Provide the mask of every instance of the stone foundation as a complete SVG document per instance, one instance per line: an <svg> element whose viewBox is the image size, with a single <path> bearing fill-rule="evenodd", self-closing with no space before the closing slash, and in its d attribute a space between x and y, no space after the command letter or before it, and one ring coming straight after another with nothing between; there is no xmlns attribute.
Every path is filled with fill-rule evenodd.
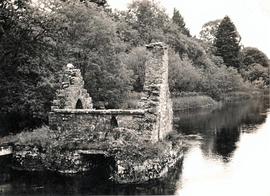
<svg viewBox="0 0 270 196"><path fill-rule="evenodd" d="M97 163L91 157L96 155L103 156L106 162L98 163L99 164L108 164L109 173L110 179L116 182L124 184L129 183L142 183L147 181L165 177L169 169L182 159L183 155L183 148L179 145L173 149L169 148L159 153L158 157L148 158L144 160L138 159L134 159L130 160L130 156L121 152L121 150L112 151L108 152L99 150L74 150L74 151L55 149L52 151L45 151L41 150L36 147L22 146L17 146L13 156L13 169L32 172L36 171L40 172L44 171L48 171L71 175L80 175L92 171L98 167ZM106 159L110 160L107 163Z"/></svg>

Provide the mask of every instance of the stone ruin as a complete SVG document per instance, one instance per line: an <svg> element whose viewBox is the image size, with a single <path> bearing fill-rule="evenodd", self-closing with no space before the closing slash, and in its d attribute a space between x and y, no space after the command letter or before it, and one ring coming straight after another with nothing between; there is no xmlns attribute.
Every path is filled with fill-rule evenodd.
<svg viewBox="0 0 270 196"><path fill-rule="evenodd" d="M104 157L107 161L112 163L114 169L111 176L112 179L120 183L141 182L160 177L183 155L181 149L173 149L173 145L168 141L166 149L164 148L159 156L154 156L143 161L136 158L130 160L128 154L132 153L126 149L128 143L133 149L140 144L147 146L155 146L158 142L162 143L166 136L172 129L172 118L173 120L172 105L168 83L168 50L167 46L160 42L147 45L146 47L149 52L148 60L146 61L145 80L142 96L139 102L140 109L132 109L128 110L116 109L94 109L91 97L83 87L84 83L80 71L71 65L67 66L64 71L62 78L61 87L57 92L56 98L53 102L49 116L49 123L50 129L57 135L58 141L68 145L73 143L76 149L56 152L60 155L55 156L58 160L46 165L52 165L59 171L65 173L75 173L89 170L90 166L89 159L96 157ZM147 153L147 149L145 152L139 152L136 154ZM40 162L47 162L47 158ZM86 162L84 157L88 157ZM87 146L83 146L84 142Z"/></svg>
<svg viewBox="0 0 270 196"><path fill-rule="evenodd" d="M171 102L168 81L168 51L167 46L160 42L147 45L146 47L150 54L146 62L145 79L143 94L139 103L140 109L123 110L121 109L98 110L93 108L92 100L86 89L83 88L84 82L79 69L75 69L70 63L65 69L62 77L61 88L57 91L56 98L53 102L49 116L49 124L51 129L64 136L74 139L78 137L87 139L87 135L90 131L97 138L101 140L106 140L106 133L113 131L114 128L125 128L135 130L142 139L154 143L163 140L168 133L172 130L172 120L173 116L172 111L172 100ZM87 134L84 135L82 130L86 130Z"/></svg>
<svg viewBox="0 0 270 196"><path fill-rule="evenodd" d="M63 73L61 77L62 79L60 86L61 84L61 89L57 90L56 97L52 104L51 109L53 111L56 109L91 109L93 108L92 99L86 89L84 89L84 82L79 69L75 69L73 65L72 64L68 64Z"/></svg>

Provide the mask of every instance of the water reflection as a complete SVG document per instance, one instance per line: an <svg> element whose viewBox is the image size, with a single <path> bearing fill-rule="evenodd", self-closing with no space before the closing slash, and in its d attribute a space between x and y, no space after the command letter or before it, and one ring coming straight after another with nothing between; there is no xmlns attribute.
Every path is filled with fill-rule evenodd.
<svg viewBox="0 0 270 196"><path fill-rule="evenodd" d="M269 108L269 100L258 100L236 104L230 104L224 107L211 111L206 110L193 112L175 114L175 128L179 133L184 134L188 137L192 135L199 136L189 138L201 138L200 140L194 139L189 139L190 146L185 154L183 162L179 162L175 169L171 170L166 178L143 184L120 185L109 181L103 178L102 171L97 170L86 176L62 176L51 173L26 173L10 172L6 169L0 169L0 195L40 195L44 196L55 195L103 195L107 194L118 195L170 195L175 194L183 196L224 195L243 195L247 196L251 195L266 196L270 196L270 187L267 185L270 180L270 171L269 167L270 163L270 110L267 118L267 108Z"/></svg>
<svg viewBox="0 0 270 196"><path fill-rule="evenodd" d="M224 161L227 162L231 156L233 152L236 148L236 142L240 141L239 140L240 134L240 128L238 127L234 127L230 128L220 128L217 133L215 139L213 149L213 153L218 154L216 155L221 155Z"/></svg>
<svg viewBox="0 0 270 196"><path fill-rule="evenodd" d="M171 195L175 193L177 186L174 185L181 179L179 179L182 169L182 161L179 161L175 168L169 171L168 176L162 179L153 181L143 184L136 184L122 185L114 183L102 178L102 175L100 175L100 170L95 171L84 176L67 176L59 175L54 173L42 172L33 173L25 172L17 172L11 171L10 174L12 177L9 182L0 182L0 195L5 195L10 196L26 194L27 195L40 195L44 196L59 195L74 195L78 196L89 195L110 195L108 194L117 195Z"/></svg>
<svg viewBox="0 0 270 196"><path fill-rule="evenodd" d="M270 156L269 158L270 150L270 118L269 115L266 121L262 126L256 126L256 132L251 133L241 129L241 136L236 144L236 148L230 159L230 162L225 163L219 159L215 159L206 155L200 147L200 145L195 145L191 147L186 155L183 165L183 171L181 178L182 185L178 187L176 194L183 196L203 196L201 195L214 196L218 195L223 196L234 195L239 196L243 195L248 196L260 195L261 196L270 196L270 190L269 184L270 176Z"/></svg>
<svg viewBox="0 0 270 196"><path fill-rule="evenodd" d="M188 135L194 134L203 137L203 140L201 144L201 148L206 156L221 156L224 162L228 162L230 159L236 147L237 142L239 141L240 135L242 131L248 132L257 130L256 126L265 122L266 115L266 108L269 107L269 100L254 100L242 103L234 104L228 104L221 108L217 109L213 111L197 111L181 113L176 114L175 126L178 132Z"/></svg>

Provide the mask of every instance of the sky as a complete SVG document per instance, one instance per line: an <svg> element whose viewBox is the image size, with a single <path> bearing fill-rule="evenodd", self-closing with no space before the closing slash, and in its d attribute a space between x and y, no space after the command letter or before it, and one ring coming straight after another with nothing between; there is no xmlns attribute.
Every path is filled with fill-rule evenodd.
<svg viewBox="0 0 270 196"><path fill-rule="evenodd" d="M270 59L270 0L159 0L160 5L165 8L167 13L171 16L174 8L178 9L184 18L186 25L190 30L191 34L198 36L199 33L203 24L210 21L222 18L227 15L231 18L242 38L241 43L246 47L255 47L263 51ZM118 9L122 10L126 9L127 5L133 1L131 0L107 0L108 4L114 9Z"/></svg>

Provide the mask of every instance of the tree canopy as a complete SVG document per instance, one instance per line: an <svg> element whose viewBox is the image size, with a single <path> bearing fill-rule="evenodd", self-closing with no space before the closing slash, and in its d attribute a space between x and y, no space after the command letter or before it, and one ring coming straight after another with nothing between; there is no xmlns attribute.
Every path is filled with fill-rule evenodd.
<svg viewBox="0 0 270 196"><path fill-rule="evenodd" d="M184 23L184 19L180 13L179 10L178 11L175 7L174 9L172 19L173 22L178 26L180 31L185 35L189 36L190 37L191 35L189 30L186 26L185 21Z"/></svg>
<svg viewBox="0 0 270 196"><path fill-rule="evenodd" d="M219 27L221 21L220 19L216 19L218 20L210 21L208 22L203 25L201 30L199 34L200 34L200 39L204 41L205 42L212 44L213 44L216 37L217 31Z"/></svg>
<svg viewBox="0 0 270 196"><path fill-rule="evenodd" d="M247 66L255 63L259 64L265 67L269 67L270 65L268 57L263 52L256 48L252 47L245 47L241 52L243 64Z"/></svg>
<svg viewBox="0 0 270 196"><path fill-rule="evenodd" d="M235 26L231 20L228 16L226 16L221 21L217 31L216 36L214 43L214 45L216 49L215 55L220 56L223 58L224 62L227 66L231 66L237 68L241 67L240 66L240 61L239 57L240 51L240 36Z"/></svg>

